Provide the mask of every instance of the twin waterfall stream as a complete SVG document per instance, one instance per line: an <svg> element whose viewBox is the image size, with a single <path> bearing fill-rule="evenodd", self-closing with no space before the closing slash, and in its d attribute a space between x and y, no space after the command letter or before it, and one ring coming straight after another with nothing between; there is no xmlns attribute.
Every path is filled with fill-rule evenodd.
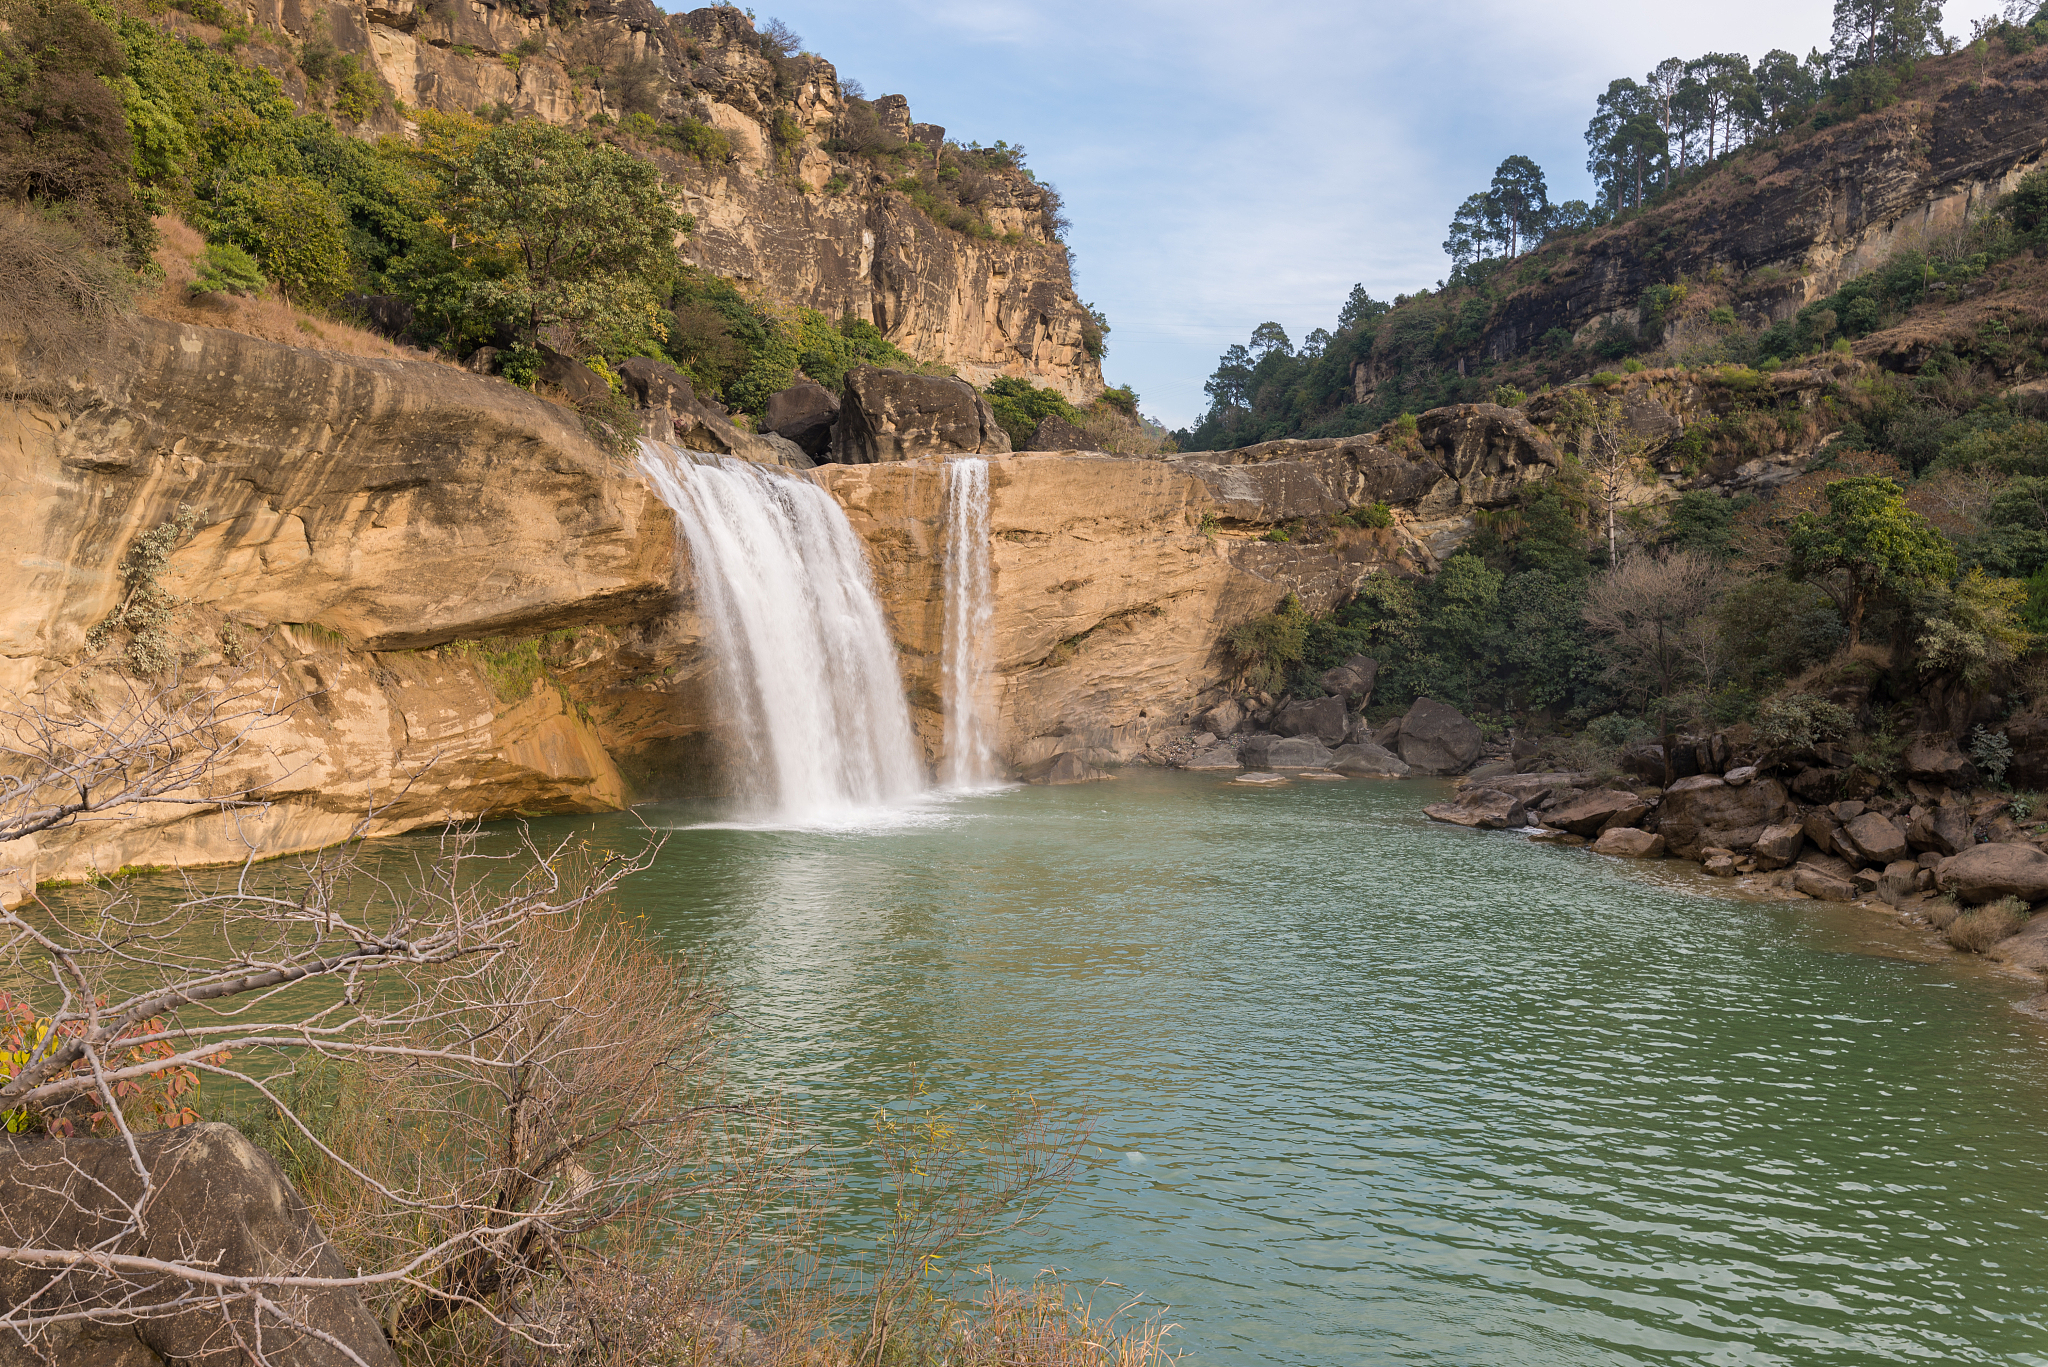
<svg viewBox="0 0 2048 1367"><path fill-rule="evenodd" d="M888 626L876 595L863 546L837 503L818 484L752 463L643 441L640 465L676 515L688 550L717 681L715 703L740 818L778 825L843 826L910 802L929 791ZM998 780L988 712L992 573L988 541L988 468L984 459L961 459L945 465L945 749L939 768L944 787L972 792Z"/></svg>

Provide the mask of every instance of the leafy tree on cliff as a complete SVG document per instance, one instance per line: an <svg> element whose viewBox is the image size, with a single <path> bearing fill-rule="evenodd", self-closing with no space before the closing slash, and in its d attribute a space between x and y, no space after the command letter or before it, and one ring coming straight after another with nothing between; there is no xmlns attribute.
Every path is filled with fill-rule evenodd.
<svg viewBox="0 0 2048 1367"><path fill-rule="evenodd" d="M1801 513L1788 530L1789 569L1793 579L1815 583L1835 601L1847 632L1847 648L1857 647L1866 610L1874 594L1901 592L1933 581L1950 579L1956 572L1956 555L1946 538L1923 516L1908 508L1902 487L1885 476L1862 476L1830 482L1826 487L1827 511Z"/></svg>
<svg viewBox="0 0 2048 1367"><path fill-rule="evenodd" d="M1838 72L1919 58L1945 46L1940 26L1942 7L1940 0L1834 0L1833 62Z"/></svg>
<svg viewBox="0 0 2048 1367"><path fill-rule="evenodd" d="M481 273L503 270L503 276L473 286L478 304L509 316L530 346L548 332L563 350L617 352L654 346L665 331L658 300L679 269L676 243L692 222L669 204L653 164L573 132L530 121L500 126L482 137L454 178L442 211L458 257Z"/></svg>
<svg viewBox="0 0 2048 1367"><path fill-rule="evenodd" d="M1657 93L1625 77L1611 82L1608 90L1596 101L1596 111L1584 135L1589 148L1587 168L1601 185L1604 198L1614 211L1641 206L1647 189L1654 189L1669 166L1669 149L1662 121L1666 111Z"/></svg>
<svg viewBox="0 0 2048 1367"><path fill-rule="evenodd" d="M1496 169L1487 196L1497 218L1500 243L1510 259L1519 255L1525 246L1539 241L1551 210L1545 178L1540 166L1526 156L1514 155L1506 158Z"/></svg>
<svg viewBox="0 0 2048 1367"><path fill-rule="evenodd" d="M1787 127L1797 122L1821 94L1819 76L1811 64L1804 65L1791 53L1782 49L1772 49L1758 62L1755 71L1756 92L1763 120L1767 126L1775 129Z"/></svg>
<svg viewBox="0 0 2048 1367"><path fill-rule="evenodd" d="M1361 324L1373 321L1383 316L1392 306L1373 299L1361 283L1354 285L1338 315L1338 333L1348 331Z"/></svg>

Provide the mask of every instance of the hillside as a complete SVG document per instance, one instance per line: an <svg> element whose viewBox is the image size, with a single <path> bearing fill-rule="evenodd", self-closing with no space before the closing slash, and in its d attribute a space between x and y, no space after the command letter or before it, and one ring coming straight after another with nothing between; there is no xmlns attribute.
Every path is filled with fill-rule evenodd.
<svg viewBox="0 0 2048 1367"><path fill-rule="evenodd" d="M1789 360L1846 335L1860 354L1909 370L1924 360L1930 345L1967 345L1984 324L1987 294L1999 294L1997 311L2016 311L2024 334L2036 305L2031 272L2012 255L1992 212L2048 149L2048 51L2016 40L2008 52L1966 52L1921 60L1886 104L1859 115L1848 98L1815 104L1806 118L1672 178L1668 188L1602 226L1555 227L1538 247L1453 272L1452 283L1398 298L1391 307L1363 298L1323 345L1226 356L1224 397L1203 423L1180 435L1184 448L1213 449L1280 437L1369 431L1402 412L1491 397L1497 387L1530 390L1568 383L1633 356L1651 365ZM1816 332L1816 308L1848 283L1898 263L1924 278ZM1226 374L1234 358L1252 369L1240 378ZM1987 360L2007 380L2018 371Z"/></svg>

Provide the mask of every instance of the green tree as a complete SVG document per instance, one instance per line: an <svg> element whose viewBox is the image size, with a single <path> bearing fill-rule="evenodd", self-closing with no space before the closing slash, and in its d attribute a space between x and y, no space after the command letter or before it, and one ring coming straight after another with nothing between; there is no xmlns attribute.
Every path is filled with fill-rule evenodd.
<svg viewBox="0 0 2048 1367"><path fill-rule="evenodd" d="M347 245L347 221L338 203L322 184L306 176L264 176L227 188L213 201L204 224L209 238L231 242L252 254L289 300L302 304L333 305L351 286L353 275Z"/></svg>
<svg viewBox="0 0 2048 1367"><path fill-rule="evenodd" d="M1544 173L1530 157L1513 155L1503 160L1496 169L1486 196L1494 210L1505 254L1511 259L1519 255L1525 246L1540 240L1551 209Z"/></svg>
<svg viewBox="0 0 2048 1367"><path fill-rule="evenodd" d="M539 343L544 328L571 350L612 354L653 347L665 330L658 303L679 269L677 241L694 223L670 205L652 164L573 132L530 121L502 125L481 138L455 175L442 211L459 257L480 271L506 269L501 278L481 281L476 288L479 304L507 314L530 346Z"/></svg>
<svg viewBox="0 0 2048 1367"><path fill-rule="evenodd" d="M1951 545L1926 518L1908 508L1900 485L1886 476L1863 476L1830 482L1824 490L1829 506L1825 513L1804 512L1792 522L1788 537L1789 569L1794 579L1816 584L1835 601L1847 634L1847 648L1857 647L1865 612L1874 594L1893 593L1955 575L1956 559Z"/></svg>

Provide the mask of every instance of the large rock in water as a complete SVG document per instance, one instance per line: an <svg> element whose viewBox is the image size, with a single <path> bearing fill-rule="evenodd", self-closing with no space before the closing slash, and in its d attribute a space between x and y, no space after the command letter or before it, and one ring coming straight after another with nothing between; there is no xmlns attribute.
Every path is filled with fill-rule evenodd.
<svg viewBox="0 0 2048 1367"><path fill-rule="evenodd" d="M844 404L834 438L833 458L841 463L868 464L903 460L930 455L1010 453L1011 444L984 397L963 380L860 365L847 374Z"/></svg>
<svg viewBox="0 0 2048 1367"><path fill-rule="evenodd" d="M1470 827L1489 829L1517 828L1529 824L1526 807L1522 800L1514 795L1490 788L1471 788L1459 793L1451 802L1429 805L1424 808L1425 814L1433 820Z"/></svg>
<svg viewBox="0 0 2048 1367"><path fill-rule="evenodd" d="M1330 745L1340 744L1344 740L1350 725L1350 719L1342 697L1330 697L1295 700L1284 705L1274 719L1272 725L1274 731L1281 736L1309 736Z"/></svg>
<svg viewBox="0 0 2048 1367"><path fill-rule="evenodd" d="M1943 860L1936 868L1937 885L1956 894L1960 900L1972 903L1990 902L2011 895L2031 903L2048 899L2048 855L2030 845L1994 843L1978 845Z"/></svg>
<svg viewBox="0 0 2048 1367"><path fill-rule="evenodd" d="M1662 836L1631 827L1617 826L1603 831L1590 847L1592 853L1629 858L1655 858L1664 854L1665 844Z"/></svg>
<svg viewBox="0 0 2048 1367"><path fill-rule="evenodd" d="M1245 767L1253 769L1322 769L1330 767L1333 757L1332 751L1311 736L1285 738L1262 734L1246 737L1240 748L1240 757Z"/></svg>
<svg viewBox="0 0 2048 1367"><path fill-rule="evenodd" d="M1657 825L1673 855L1696 860L1707 847L1743 851L1751 849L1767 828L1788 814L1789 806L1784 787L1775 780L1755 780L1739 786L1730 786L1719 776L1699 775L1679 780L1664 792Z"/></svg>
<svg viewBox="0 0 2048 1367"><path fill-rule="evenodd" d="M839 397L801 373L788 387L769 396L762 426L791 442L813 459L828 455L832 437L832 426L838 419L842 406Z"/></svg>
<svg viewBox="0 0 2048 1367"><path fill-rule="evenodd" d="M1103 781L1113 776L1086 763L1081 756L1070 752L1064 752L1026 768L1023 777L1027 783L1046 786L1056 786Z"/></svg>
<svg viewBox="0 0 2048 1367"><path fill-rule="evenodd" d="M1426 698L1418 698L1401 720L1396 744L1401 758L1414 769L1435 774L1458 774L1470 767L1480 753L1482 738L1478 726L1453 708Z"/></svg>
<svg viewBox="0 0 2048 1367"><path fill-rule="evenodd" d="M1543 813L1545 824L1589 838L1611 828L1633 826L1647 814L1649 805L1633 793L1621 790L1600 789L1574 797L1569 801Z"/></svg>
<svg viewBox="0 0 2048 1367"><path fill-rule="evenodd" d="M209 1270L229 1276L350 1275L272 1159L229 1125L208 1123L140 1135L134 1141L152 1178L143 1230L120 1236L131 1203L143 1201L145 1189L121 1140L0 1137L0 1244L87 1251L157 1259L204 1258ZM44 1292L50 1273L0 1260L0 1304L21 1308L41 1293L36 1309L104 1309L105 1323L63 1324L46 1331L35 1356L23 1352L10 1333L0 1349L0 1363L52 1361L70 1367L143 1367L164 1361L222 1367L247 1361L235 1339L258 1343L257 1319L245 1301L224 1311L204 1299L178 1314L123 1323L115 1307L133 1286L83 1268L73 1272L57 1293ZM272 1287L264 1294L285 1306L304 1328L286 1326L273 1311L262 1316L259 1334L267 1362L280 1367L339 1367L353 1363L397 1367L398 1360L375 1319L353 1292Z"/></svg>
<svg viewBox="0 0 2048 1367"><path fill-rule="evenodd" d="M1410 766L1393 753L1371 742L1362 742L1340 746L1334 753L1329 767L1339 773L1377 777L1406 777L1411 771Z"/></svg>

